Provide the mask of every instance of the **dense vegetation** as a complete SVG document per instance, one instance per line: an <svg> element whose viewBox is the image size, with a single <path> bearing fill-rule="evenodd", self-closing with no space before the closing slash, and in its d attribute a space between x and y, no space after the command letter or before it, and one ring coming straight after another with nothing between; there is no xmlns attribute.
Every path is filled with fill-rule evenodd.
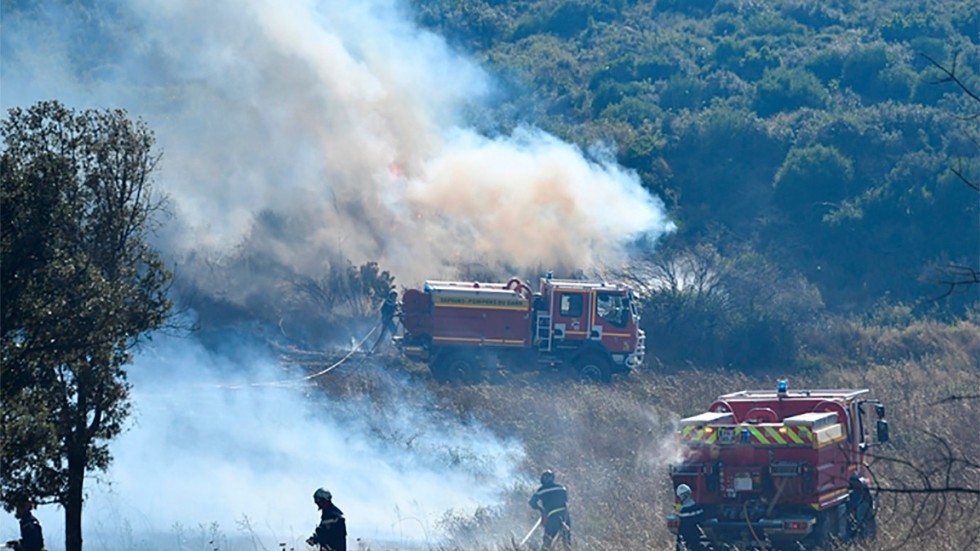
<svg viewBox="0 0 980 551"><path fill-rule="evenodd" d="M648 365L631 379L606 388L538 384L436 389L448 404L528 443L530 473L542 465L555 466L574 490L578 543L592 549L671 549L662 519L671 502L661 446L677 416L693 413L721 392L771 385L776 375L789 375L797 386L870 388L890 405L897 435L874 466L882 488L881 537L868 548L961 549L977 544L980 441L962 422L976 416L979 347L977 270L980 266L978 103L970 91L980 90L980 7L974 2L739 0L543 0L539 1L439 0L415 3L420 21L489 66L505 83L485 130L492 132L531 122L585 147L597 140L615 144L620 162L637 171L648 188L666 199L680 230L625 274L644 293L644 325L651 339ZM466 550L507 542L507 532L520 538L528 522L521 487L508 507L446 521ZM948 81L950 69L967 90ZM953 484L971 492L943 492Z"/></svg>
<svg viewBox="0 0 980 551"><path fill-rule="evenodd" d="M633 264L614 276L629 280L643 296L643 324L651 340L650 366L724 366L744 370L807 368L818 362L809 351L804 334L832 320L857 320L861 323L904 323L924 318L949 322L976 318L980 287L980 150L979 100L980 8L974 2L838 1L827 2L718 0L641 2L601 0L539 1L446 0L414 3L418 21L469 53L497 76L500 87L487 111L473 114L486 133L505 132L520 124L536 124L584 147L599 141L614 145L619 161L638 173L647 188L665 199L679 230L654 246L638 251ZM246 314L260 317L273 310L286 311L285 322L295 333L330 334L349 326L348 315L362 315L374 297L371 277L384 265L336 269L321 278L287 286L291 294ZM341 296L356 309L322 299Z"/></svg>
<svg viewBox="0 0 980 551"><path fill-rule="evenodd" d="M647 188L665 199L679 230L621 273L640 293L649 349L647 366L609 386L586 386L534 376L468 387L434 385L425 371L390 354L383 370L335 371L323 390L336 395L374 393L385 403L385 377L400 369L432 390L443 406L526 444L529 474L550 465L572 489L576 539L581 547L600 550L671 549L663 518L671 504L664 446L678 416L696 412L720 393L771 385L776 375L789 377L795 387L868 387L892 409L893 440L874 466L882 489L881 536L873 548L961 550L975 544L980 528L976 427L980 347L980 189L980 133L977 122L980 101L968 91L980 89L980 4L967 0L770 0L429 0L412 0L417 20L474 57L499 78L500 87L486 111L473 114L488 134L531 123L584 147L600 141L614 146L619 162L636 171ZM182 288L181 300L201 312L201 329L244 320L263 320L311 349L344 328L360 336L393 277L375 262L357 266L339 263L320 277L293 278L257 304L235 305ZM68 382L100 369L110 423L91 428L84 468L104 468L110 456L104 442L115 435L128 410L125 365L131 340L162 322L168 276L151 250L122 248L123 260L150 265L151 315L119 328L96 356L23 359L25 372L57 369ZM20 296L12 270L33 257L15 254L10 238L59 229L7 214L31 187L15 151L4 157L4 438L20 436L12 419L36 381L11 378L25 335L8 317L8 308L44 318L45 312L31 306L43 294L73 289L57 280ZM525 501L530 488L514 487L510 501L496 509L445 519L458 549L483 550L518 539L530 524ZM98 268L74 275L57 251L47 251L43 268L64 279L78 275L84 285L64 301L128 300ZM48 426L42 444L4 441L7 469L11 446L58 456L71 428ZM63 476L29 490L58 500ZM48 320L68 335L83 325L48 315ZM100 242L92 237L68 253L87 256ZM83 405L52 403L84 421ZM151 139L140 149L152 169ZM964 87L948 81L952 70ZM69 176L54 183L78 184Z"/></svg>
<svg viewBox="0 0 980 551"><path fill-rule="evenodd" d="M529 121L584 146L598 140L614 143L621 163L637 171L648 188L667 199L680 230L676 238L684 248L710 243L727 260L753 255L753 262L774 262L786 278L802 277L817 288L825 309L838 313L865 312L879 301L915 303L942 293L934 268L951 264L977 267L980 248L977 194L950 171L957 166L976 179L980 166L977 143L976 103L947 81L928 58L956 68L959 79L980 90L977 62L980 57L980 7L972 1L831 1L827 2L719 0L637 2L628 0L553 0L502 2L488 0L416 2L421 22L469 51L509 84L491 118L503 128ZM942 308L956 313L977 299L976 290L946 301Z"/></svg>

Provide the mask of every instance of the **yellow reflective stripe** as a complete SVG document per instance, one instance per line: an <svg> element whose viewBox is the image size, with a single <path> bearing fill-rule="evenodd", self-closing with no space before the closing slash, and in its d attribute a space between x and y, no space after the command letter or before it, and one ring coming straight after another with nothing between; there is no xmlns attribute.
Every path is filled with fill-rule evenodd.
<svg viewBox="0 0 980 551"><path fill-rule="evenodd" d="M508 344L522 344L526 341L523 339L518 340L510 339L493 339L483 338L461 337L434 336L433 341L463 342L476 343Z"/></svg>
<svg viewBox="0 0 980 551"><path fill-rule="evenodd" d="M833 500L845 493L848 492L848 488L844 488L826 493L819 496L817 503L821 505Z"/></svg>
<svg viewBox="0 0 980 551"><path fill-rule="evenodd" d="M786 435L795 443L798 444L803 444L804 442L797 433L794 427L787 427Z"/></svg>
<svg viewBox="0 0 980 551"><path fill-rule="evenodd" d="M809 442L813 440L812 430L808 427L802 426L798 428L801 437L805 442Z"/></svg>
<svg viewBox="0 0 980 551"><path fill-rule="evenodd" d="M559 507L561 508L558 508L548 512L547 515L549 517L554 514L565 510L567 508L563 507Z"/></svg>
<svg viewBox="0 0 980 551"><path fill-rule="evenodd" d="M722 429L729 429L737 431L746 430L750 433L752 444L769 446L782 445L809 445L814 442L812 430L808 427L798 426L761 426L743 425L735 427L721 427L717 426L707 427L692 425L682 426L678 432L679 438L686 441L708 444L718 444L719 436Z"/></svg>
<svg viewBox="0 0 980 551"><path fill-rule="evenodd" d="M820 443L821 442L814 442L814 448L819 449L831 445L835 444L841 441L846 440L846 436L847 435L843 434L838 437L828 441Z"/></svg>
<svg viewBox="0 0 980 551"><path fill-rule="evenodd" d="M786 440L781 435L776 427L763 427L768 434L776 443L781 444L786 444Z"/></svg>
<svg viewBox="0 0 980 551"><path fill-rule="evenodd" d="M704 431L703 428L692 426L685 426L682 430L681 437L684 439L694 441L698 441L702 440L703 435Z"/></svg>

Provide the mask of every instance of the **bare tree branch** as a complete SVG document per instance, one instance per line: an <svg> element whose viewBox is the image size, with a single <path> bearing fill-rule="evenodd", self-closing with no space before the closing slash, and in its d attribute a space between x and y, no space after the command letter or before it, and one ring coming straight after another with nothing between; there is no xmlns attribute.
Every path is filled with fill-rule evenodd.
<svg viewBox="0 0 980 551"><path fill-rule="evenodd" d="M950 68L947 68L926 54L920 54L939 70L947 76L933 82L938 84L951 82L955 84L965 93L980 104L980 97L969 88L966 84L962 82L956 74L956 70L957 56L954 55ZM980 113L972 114L970 118L976 118Z"/></svg>

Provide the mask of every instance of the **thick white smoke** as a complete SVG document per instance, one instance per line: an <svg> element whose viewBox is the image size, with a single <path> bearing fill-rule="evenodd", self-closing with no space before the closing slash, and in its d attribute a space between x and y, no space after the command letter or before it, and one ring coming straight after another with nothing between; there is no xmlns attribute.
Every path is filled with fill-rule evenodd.
<svg viewBox="0 0 980 551"><path fill-rule="evenodd" d="M494 88L490 75L435 35L416 26L407 7L393 0L132 0L81 2L43 0L29 3L4 3L0 105L4 110L54 98L72 108L124 108L155 130L162 159L156 187L169 196L174 213L157 238L167 258L180 263L179 277L195 279L193 258L218 258L242 252L301 274L320 275L333 260L377 261L404 283L453 276L459 265L478 264L493 270L545 267L591 269L621 262L629 244L641 237L650 241L672 228L659 199L646 192L635 174L530 127L490 137L470 129L462 115ZM382 411L356 402L339 404L311 398L294 388L219 389L229 377L262 379L276 362L260 352L224 359L192 341L164 341L140 355L133 369L135 426L112 445L111 489L90 482L84 536L99 549L179 548L146 538L172 538L215 522L230 536L244 515L259 526L255 531L293 543L305 538L316 515L309 495L315 485L328 485L351 518L352 537L425 539L436 517L448 509L495 504L497 491L512 482L521 449L482 430L428 413L424 394L400 396ZM49 527L49 549L61 548L61 511L43 507L39 514ZM13 538L17 526L5 514L0 532ZM417 431L408 448L389 436ZM458 459L452 466L441 462L447 453Z"/></svg>
<svg viewBox="0 0 980 551"><path fill-rule="evenodd" d="M383 542L412 541L436 546L442 538L439 521L449 510L471 515L478 507L499 503L506 488L521 477L514 469L524 457L521 445L497 437L474 422L463 422L432 407L425 388L378 370L371 377L380 383L370 397L331 399L301 383L267 387L264 382L290 380L267 349L232 340L216 353L187 338L161 337L144 349L130 370L135 408L132 427L112 444L113 466L98 484L89 480L84 518L86 548L115 550L198 549L213 524L234 549L277 548L281 541L299 550L319 520L311 495L319 485L328 488L348 518L349 541ZM38 513L46 528L48 549L63 549L63 511L43 506ZM2 515L0 535L16 538L17 526L12 516ZM342 368L372 369L362 363Z"/></svg>
<svg viewBox="0 0 980 551"><path fill-rule="evenodd" d="M5 16L3 108L56 97L74 107L122 107L145 119L157 133L164 158L158 184L173 200L176 219L167 226L168 247L177 258L192 251L221 254L243 244L300 273L320 273L328 259L339 255L358 263L373 259L408 284L432 277L452 277L457 266L477 263L491 270L547 267L589 269L622 262L626 245L638 238L655 238L671 228L659 200L644 190L638 178L608 159L589 159L579 149L535 129L519 129L508 135L484 137L469 129L459 113L479 103L493 82L476 64L449 49L442 39L417 27L402 4L388 0L328 1L298 0L138 0L88 9L84 14L49 1L32 15ZM255 223L258 213L273 213L279 222L274 228Z"/></svg>

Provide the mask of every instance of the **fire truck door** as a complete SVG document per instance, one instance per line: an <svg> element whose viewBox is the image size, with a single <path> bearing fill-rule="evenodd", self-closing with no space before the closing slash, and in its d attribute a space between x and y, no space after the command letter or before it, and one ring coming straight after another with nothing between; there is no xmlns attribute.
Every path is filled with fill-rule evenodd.
<svg viewBox="0 0 980 551"><path fill-rule="evenodd" d="M590 328L588 324L590 308L588 294L585 290L569 289L560 289L555 292L556 299L553 303L553 322L555 329L555 339L580 340L585 339Z"/></svg>
<svg viewBox="0 0 980 551"><path fill-rule="evenodd" d="M607 344L611 345L620 344L620 346L606 346L611 350L620 350L624 346L629 347L628 341L633 335L632 329L630 325L632 320L630 312L629 297L621 293L616 293L597 291L595 296L591 318L591 327L590 338L594 340L609 341Z"/></svg>

